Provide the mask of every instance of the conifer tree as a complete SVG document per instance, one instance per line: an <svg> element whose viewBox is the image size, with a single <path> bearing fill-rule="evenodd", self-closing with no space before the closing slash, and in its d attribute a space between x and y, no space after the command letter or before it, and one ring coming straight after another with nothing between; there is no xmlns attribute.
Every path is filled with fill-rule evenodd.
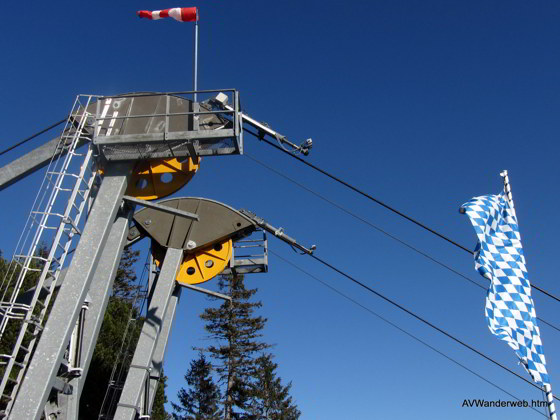
<svg viewBox="0 0 560 420"><path fill-rule="evenodd" d="M250 414L249 418L256 420L298 420L301 414L296 405L292 403L292 398L289 394L291 386L291 381L287 386L282 385L281 380L276 374L277 364L273 362L271 354L262 354L256 361L257 369L255 373L255 380L252 386L252 390L248 410Z"/></svg>
<svg viewBox="0 0 560 420"><path fill-rule="evenodd" d="M173 417L174 420L217 420L221 418L222 412L219 408L220 396L220 392L212 377L212 366L206 359L202 352L196 360L191 361L190 367L185 377L185 379L189 387L188 389L181 388L178 394L180 404L172 404L174 410Z"/></svg>
<svg viewBox="0 0 560 420"><path fill-rule="evenodd" d="M151 418L150 420L171 420L172 418L165 409L165 405L168 401L165 391L167 384L167 375L166 377L162 368L161 374L156 391L152 407Z"/></svg>
<svg viewBox="0 0 560 420"><path fill-rule="evenodd" d="M219 282L219 287L222 292L226 292L232 299L231 303L226 301L219 308L207 308L200 317L207 322L205 327L211 338L219 343L215 345L211 345L204 349L216 363L215 368L220 382L224 387L222 402L225 420L246 418L245 412L250 397L252 376L256 369L255 360L261 352L271 346L259 340L262 335L261 332L267 320L260 316L255 316L254 311L262 306L261 302L250 302L250 298L256 293L258 289L245 289L243 276L221 276Z"/></svg>

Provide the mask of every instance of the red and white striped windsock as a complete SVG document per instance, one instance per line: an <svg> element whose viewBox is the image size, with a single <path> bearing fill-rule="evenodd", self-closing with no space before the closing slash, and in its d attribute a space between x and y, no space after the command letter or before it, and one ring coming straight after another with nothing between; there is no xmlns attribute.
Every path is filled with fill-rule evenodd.
<svg viewBox="0 0 560 420"><path fill-rule="evenodd" d="M137 12L137 15L141 18L147 18L151 20L157 20L163 18L171 17L176 20L182 22L188 22L197 21L198 17L198 12L196 7L190 7L186 8L173 8L162 10L150 11L142 10Z"/></svg>

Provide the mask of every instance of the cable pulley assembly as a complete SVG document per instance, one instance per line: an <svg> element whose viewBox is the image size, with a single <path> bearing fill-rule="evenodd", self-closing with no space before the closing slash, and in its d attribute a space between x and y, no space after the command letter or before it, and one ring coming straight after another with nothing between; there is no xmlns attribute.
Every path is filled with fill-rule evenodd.
<svg viewBox="0 0 560 420"><path fill-rule="evenodd" d="M253 221L260 227L266 231L270 232L283 241L306 254L312 255L317 246L313 245L311 247L307 248L302 245L298 244L297 241L284 233L283 228L276 228L268 223L263 219L257 216L253 213L249 211L244 209L240 209L239 212L249 218Z"/></svg>
<svg viewBox="0 0 560 420"><path fill-rule="evenodd" d="M258 137L262 140L266 134L276 139L279 145L287 152L295 154L300 153L307 156L313 144L312 138L308 138L299 145L295 144L290 141L283 135L270 128L267 123L257 121L244 113L240 113L241 119L258 130L259 135ZM224 110L233 111L233 108L228 103L228 96L220 92L217 96L209 100L208 103L219 110ZM293 150L286 150L285 145L289 146Z"/></svg>

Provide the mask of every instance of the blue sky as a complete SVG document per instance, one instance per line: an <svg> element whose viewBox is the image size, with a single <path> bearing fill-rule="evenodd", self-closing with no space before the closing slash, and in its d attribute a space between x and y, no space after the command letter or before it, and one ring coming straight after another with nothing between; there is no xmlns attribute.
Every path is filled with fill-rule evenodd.
<svg viewBox="0 0 560 420"><path fill-rule="evenodd" d="M556 295L560 295L557 281L558 185L559 80L560 6L558 2L437 1L305 2L207 1L185 4L161 2L32 2L24 8L14 3L4 5L0 41L2 48L1 85L2 145L7 146L53 123L68 113L77 94L87 93L107 95L138 91L178 91L192 88L192 24L169 21L152 22L136 19L135 10L198 5L201 15L199 85L202 89L238 88L243 109L252 117L265 122L297 143L311 136L315 145L308 159L471 249L477 240L468 219L457 212L460 205L474 196L500 192L500 171L508 168L531 281ZM436 418L541 418L527 409L461 408L464 399L513 399L352 304L272 255L269 274L251 275L247 284L258 288L268 322L264 339L273 343L280 376L293 384L292 393L305 419ZM360 223L241 156L203 159L201 170L179 194L216 199L234 207L251 209L305 244L317 244L317 254L528 378L512 351L488 332L483 315L484 293L457 276ZM246 153L285 173L473 279L480 280L469 255L247 136ZM270 237L271 249L519 397L528 401L541 398L538 391L413 319ZM207 303L203 296L184 291L165 363L171 401L184 382L182 377L195 353L190 347L204 345L204 330L198 316ZM42 176L37 174L2 192L0 248L7 257L12 253ZM553 390L560 394L560 333L542 324L541 329ZM536 314L558 326L558 304L535 291ZM0 157L1 166L40 141Z"/></svg>

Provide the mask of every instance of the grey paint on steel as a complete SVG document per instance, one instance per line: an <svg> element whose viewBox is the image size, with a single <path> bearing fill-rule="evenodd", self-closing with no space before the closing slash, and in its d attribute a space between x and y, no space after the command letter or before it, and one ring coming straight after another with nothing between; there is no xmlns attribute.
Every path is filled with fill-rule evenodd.
<svg viewBox="0 0 560 420"><path fill-rule="evenodd" d="M54 156L55 159L65 155L68 150L64 149L63 153L55 154L58 145L60 141L60 137L56 137L17 159L0 168L0 191L15 183L21 179L48 165ZM87 139L80 140L77 147L81 147L89 141Z"/></svg>
<svg viewBox="0 0 560 420"><path fill-rule="evenodd" d="M90 287L90 302L86 317L84 328L82 362L82 376L69 381L73 387L73 403L67 417L68 420L78 418L79 402L91 361L110 295L128 232L130 215L118 217L113 225Z"/></svg>
<svg viewBox="0 0 560 420"><path fill-rule="evenodd" d="M147 314L125 383L122 391L115 415L113 420L134 420L135 416L142 411L139 405L140 399L151 365L157 341L163 326L168 306L171 300L173 291L176 285L175 279L183 258L184 250L168 248L163 263L158 280L155 285L154 290Z"/></svg>
<svg viewBox="0 0 560 420"><path fill-rule="evenodd" d="M198 222L152 209L146 208L139 211L134 215L134 220L139 230L151 237L161 246L182 249L187 249L192 252L230 238L234 239L245 236L254 231L257 226L253 221L225 204L210 199L186 197L187 198L174 198L158 202L158 204L194 213L200 217ZM129 241L136 239L129 235Z"/></svg>
<svg viewBox="0 0 560 420"><path fill-rule="evenodd" d="M219 114L225 111L213 111L211 105L205 103L195 104L189 99L173 94L155 93L147 94L143 93L101 98L97 112L97 128L93 143L98 147L101 154L108 160L124 160L190 156L194 158L198 155L213 155L239 153L239 142L229 120Z"/></svg>
<svg viewBox="0 0 560 420"><path fill-rule="evenodd" d="M86 296L103 249L121 203L133 164L119 164L108 168L105 176L68 270L67 274L52 309L23 382L8 418L15 420L23 419L38 420L42 413L49 393L53 385L69 339Z"/></svg>
<svg viewBox="0 0 560 420"><path fill-rule="evenodd" d="M163 366L164 358L175 317L177 307L180 300L182 289L179 285L176 285L168 305L162 325L160 333L157 338L151 363L151 367L152 369L150 373L151 378L150 383L148 403L148 413L151 415L154 400Z"/></svg>

